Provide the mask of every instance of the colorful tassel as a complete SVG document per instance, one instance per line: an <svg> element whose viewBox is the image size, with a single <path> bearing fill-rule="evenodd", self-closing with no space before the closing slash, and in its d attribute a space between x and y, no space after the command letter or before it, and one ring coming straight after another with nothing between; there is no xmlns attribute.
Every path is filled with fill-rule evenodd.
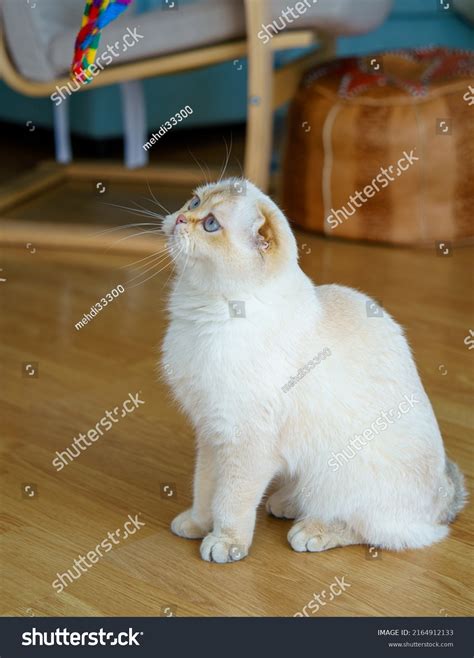
<svg viewBox="0 0 474 658"><path fill-rule="evenodd" d="M93 77L89 69L94 62L101 35L101 31L111 22L115 20L131 4L132 0L87 0L81 27L76 39L74 55L71 72L71 77L85 83L90 82Z"/></svg>

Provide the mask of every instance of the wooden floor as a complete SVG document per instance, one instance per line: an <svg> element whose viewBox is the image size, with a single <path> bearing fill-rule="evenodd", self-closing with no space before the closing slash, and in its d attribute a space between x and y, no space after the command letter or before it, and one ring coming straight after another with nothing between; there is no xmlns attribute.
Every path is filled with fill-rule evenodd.
<svg viewBox="0 0 474 658"><path fill-rule="evenodd" d="M176 538L168 529L173 516L190 505L194 437L154 372L158 348L165 328L164 303L168 270L140 286L128 290L79 331L74 326L84 313L111 289L130 280L134 271L123 267L143 256L110 252L88 253L38 250L4 247L0 264L1 326L1 394L3 429L1 436L1 564L0 615L65 615L292 616L339 577L351 587L320 609L316 616L388 615L454 616L471 614L473 514L469 505L453 525L450 538L432 548L396 554L352 546L317 554L297 554L291 550L285 538L292 522L276 520L259 511L254 542L248 559L231 565L208 564L199 558L199 542ZM450 457L460 464L472 489L472 405L474 352L463 343L473 323L472 286L473 248L456 249L451 257L439 257L437 253L324 240L298 232L303 268L319 283L336 282L362 289L377 298L406 328L425 385L433 403ZM145 403L115 425L68 466L57 472L51 464L56 451L64 451L78 434L94 427L104 414L138 391ZM80 554L85 555L138 512L145 526L117 545L59 595L51 586L58 574L68 571Z"/></svg>

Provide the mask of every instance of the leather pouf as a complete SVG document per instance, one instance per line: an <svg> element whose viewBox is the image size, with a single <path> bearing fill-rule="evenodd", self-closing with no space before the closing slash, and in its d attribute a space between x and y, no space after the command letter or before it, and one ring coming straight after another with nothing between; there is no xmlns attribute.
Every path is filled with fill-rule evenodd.
<svg viewBox="0 0 474 658"><path fill-rule="evenodd" d="M290 109L288 120L288 134L283 166L282 205L290 220L306 229L338 237L405 244L432 245L438 241L466 242L473 237L474 195L474 56L470 53L437 49L382 54L361 59L347 58L311 70L305 76Z"/></svg>

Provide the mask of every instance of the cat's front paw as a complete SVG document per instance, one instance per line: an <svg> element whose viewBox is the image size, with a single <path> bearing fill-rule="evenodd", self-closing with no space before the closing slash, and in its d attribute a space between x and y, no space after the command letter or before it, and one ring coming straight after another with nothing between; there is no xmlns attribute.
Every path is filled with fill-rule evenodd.
<svg viewBox="0 0 474 658"><path fill-rule="evenodd" d="M202 559L210 562L223 563L239 561L248 555L248 547L235 541L228 537L209 534L202 541L200 550Z"/></svg>
<svg viewBox="0 0 474 658"><path fill-rule="evenodd" d="M206 536L211 529L211 526L201 522L197 522L193 517L192 512L192 507L174 518L171 524L171 529L173 533L181 537L192 539L200 539Z"/></svg>

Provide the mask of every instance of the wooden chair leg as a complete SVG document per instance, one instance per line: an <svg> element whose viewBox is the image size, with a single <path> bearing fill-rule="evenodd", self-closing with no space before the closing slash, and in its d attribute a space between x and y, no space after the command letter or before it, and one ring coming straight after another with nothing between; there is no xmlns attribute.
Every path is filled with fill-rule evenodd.
<svg viewBox="0 0 474 658"><path fill-rule="evenodd" d="M245 0L246 20L248 47L248 96L247 125L245 159L245 176L265 192L269 186L272 148L273 112L272 108L273 86L273 52L269 43L265 44L258 38L258 34L263 24L268 24L269 8L267 0Z"/></svg>

